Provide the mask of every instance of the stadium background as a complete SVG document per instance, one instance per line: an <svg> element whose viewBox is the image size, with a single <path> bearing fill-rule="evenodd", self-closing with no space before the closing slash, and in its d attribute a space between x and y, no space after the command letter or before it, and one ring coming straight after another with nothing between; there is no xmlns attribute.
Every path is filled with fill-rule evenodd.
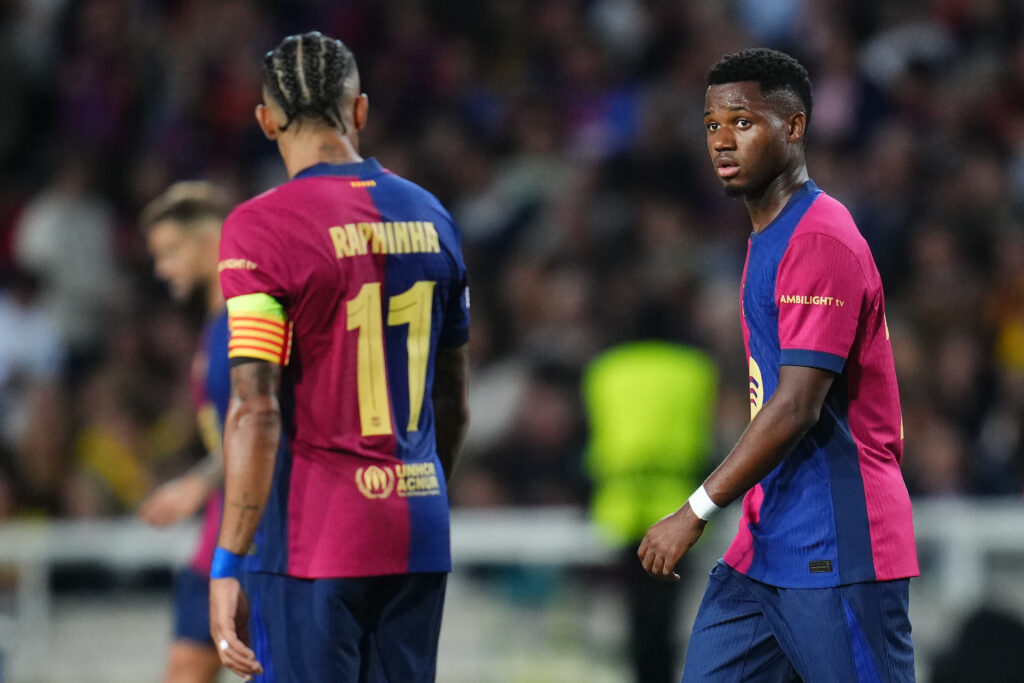
<svg viewBox="0 0 1024 683"><path fill-rule="evenodd" d="M241 199L285 179L280 162L253 122L261 56L286 34L315 28L345 40L357 55L372 112L362 151L436 193L461 225L473 294L471 430L452 500L462 513L587 505L588 483L582 462L588 432L578 392L581 371L598 352L626 339L655 336L704 348L717 360L722 382L714 438L720 458L749 419L736 294L749 224L742 205L723 196L709 166L700 122L704 70L724 53L756 43L788 50L808 65L816 93L808 163L815 182L848 205L874 251L884 281L907 435L904 472L913 496L923 503L948 502L1024 518L1024 120L1024 3L1014 0L909 0L889 4L851 0L533 0L309 1L5 0L0 5L0 513L8 530L29 521L126 519L148 490L194 458L186 377L202 306L181 312L155 281L135 220L141 207L175 179L218 180ZM449 623L469 614L492 621L469 641L441 649L450 680L621 680L624 656L616 644L623 627L598 561L583 568L549 564L468 569ZM7 680L143 680L159 669L167 627L166 572L104 565L96 560L56 562L48 586L54 612L71 634L47 655L73 672ZM1023 609L1017 592L981 591L955 615L914 608L927 656L948 650L965 618L986 596L1010 611ZM1021 580L1023 542L1002 559L1001 572ZM0 629L5 655L33 634ZM0 588L14 596L23 577L14 568L0 575ZM466 675L489 658L512 664Z"/></svg>

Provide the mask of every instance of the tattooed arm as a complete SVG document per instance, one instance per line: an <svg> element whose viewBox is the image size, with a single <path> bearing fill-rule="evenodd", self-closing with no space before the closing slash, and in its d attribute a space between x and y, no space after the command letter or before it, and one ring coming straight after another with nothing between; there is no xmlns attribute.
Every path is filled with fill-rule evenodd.
<svg viewBox="0 0 1024 683"><path fill-rule="evenodd" d="M279 366L265 361L254 360L233 366L231 371L232 397L225 423L224 448L226 465L225 482L225 501L218 545L236 554L245 554L248 550L270 492L274 468L274 462L281 433L281 420L278 399L278 391L281 370Z"/></svg>
<svg viewBox="0 0 1024 683"><path fill-rule="evenodd" d="M232 397L225 424L224 441L225 466L225 499L218 546L237 555L244 555L248 550L269 495L281 430L281 419L277 395L280 377L280 366L268 362L255 360L234 366L231 371ZM247 627L249 610L247 597L238 580L231 575L210 579L210 629L222 663L247 680L262 671L262 666L249 646Z"/></svg>

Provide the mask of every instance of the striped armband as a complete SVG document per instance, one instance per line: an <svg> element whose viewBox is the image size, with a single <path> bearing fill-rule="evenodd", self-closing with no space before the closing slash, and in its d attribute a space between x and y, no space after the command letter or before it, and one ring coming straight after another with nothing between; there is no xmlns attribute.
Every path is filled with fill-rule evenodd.
<svg viewBox="0 0 1024 683"><path fill-rule="evenodd" d="M228 359L256 359L271 362L282 366L287 365L290 356L292 337L292 327L281 304L275 298L263 293L253 293L229 298L227 304L231 336L228 348Z"/></svg>
<svg viewBox="0 0 1024 683"><path fill-rule="evenodd" d="M696 516L702 520L707 521L716 513L723 509L715 504L706 491L702 484L688 499L688 503Z"/></svg>
<svg viewBox="0 0 1024 683"><path fill-rule="evenodd" d="M210 579L233 578L239 578L243 571L243 563L245 556L234 553L224 548L218 546L215 549L211 566L210 575Z"/></svg>

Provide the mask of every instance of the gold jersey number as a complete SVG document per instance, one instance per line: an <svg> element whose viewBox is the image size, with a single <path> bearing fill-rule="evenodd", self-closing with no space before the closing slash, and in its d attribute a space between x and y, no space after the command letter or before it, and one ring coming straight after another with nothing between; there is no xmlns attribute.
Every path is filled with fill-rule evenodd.
<svg viewBox="0 0 1024 683"><path fill-rule="evenodd" d="M381 283L370 282L364 284L357 295L347 302L347 331L358 330L357 351L357 386L362 436L387 435L393 433L385 363ZM409 289L388 299L387 326L408 325L407 342L408 367L409 417L407 432L417 431L424 398L429 357L432 310L435 281L418 281Z"/></svg>

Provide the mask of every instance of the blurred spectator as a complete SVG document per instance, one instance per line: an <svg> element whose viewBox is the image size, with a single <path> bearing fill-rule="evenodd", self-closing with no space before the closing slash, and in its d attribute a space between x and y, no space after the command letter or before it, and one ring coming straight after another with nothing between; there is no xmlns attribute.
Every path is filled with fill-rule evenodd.
<svg viewBox="0 0 1024 683"><path fill-rule="evenodd" d="M42 282L42 305L57 324L61 342L68 350L73 364L92 362L99 353L116 279L114 264L114 213L109 203L91 187L95 170L86 158L72 155L64 159L49 185L30 201L16 227L15 254L17 265L40 275Z"/></svg>
<svg viewBox="0 0 1024 683"><path fill-rule="evenodd" d="M586 498L585 484L581 461L583 434L583 425L577 397L575 376L560 365L544 362L533 366L520 393L518 402L509 406L494 406L490 409L511 408L508 431L477 458L476 465L484 469L490 490L500 493L500 499L489 504L548 505L583 504Z"/></svg>
<svg viewBox="0 0 1024 683"><path fill-rule="evenodd" d="M13 514L23 506L32 509L56 509L58 497L54 488L60 476L69 428L69 414L66 408L64 392L59 380L64 357L64 348L58 335L56 321L39 305L40 279L29 272L15 269L10 272L0 293L0 429L0 518Z"/></svg>
<svg viewBox="0 0 1024 683"><path fill-rule="evenodd" d="M41 308L39 300L40 280L27 271L12 270L8 275L4 288L0 290L0 330L6 331L0 338L0 442L13 445L19 441L29 419L27 411L33 400L32 396L41 386L52 383L59 378L64 349L58 335L56 321Z"/></svg>
<svg viewBox="0 0 1024 683"><path fill-rule="evenodd" d="M113 351L110 357L89 373L78 396L77 412L79 424L73 438L73 457L65 490L67 513L77 517L123 514L133 511L159 480L166 478L167 473L183 470L181 461L194 459L194 421L187 381L195 335L186 321L171 310L160 309L123 323L111 333Z"/></svg>

